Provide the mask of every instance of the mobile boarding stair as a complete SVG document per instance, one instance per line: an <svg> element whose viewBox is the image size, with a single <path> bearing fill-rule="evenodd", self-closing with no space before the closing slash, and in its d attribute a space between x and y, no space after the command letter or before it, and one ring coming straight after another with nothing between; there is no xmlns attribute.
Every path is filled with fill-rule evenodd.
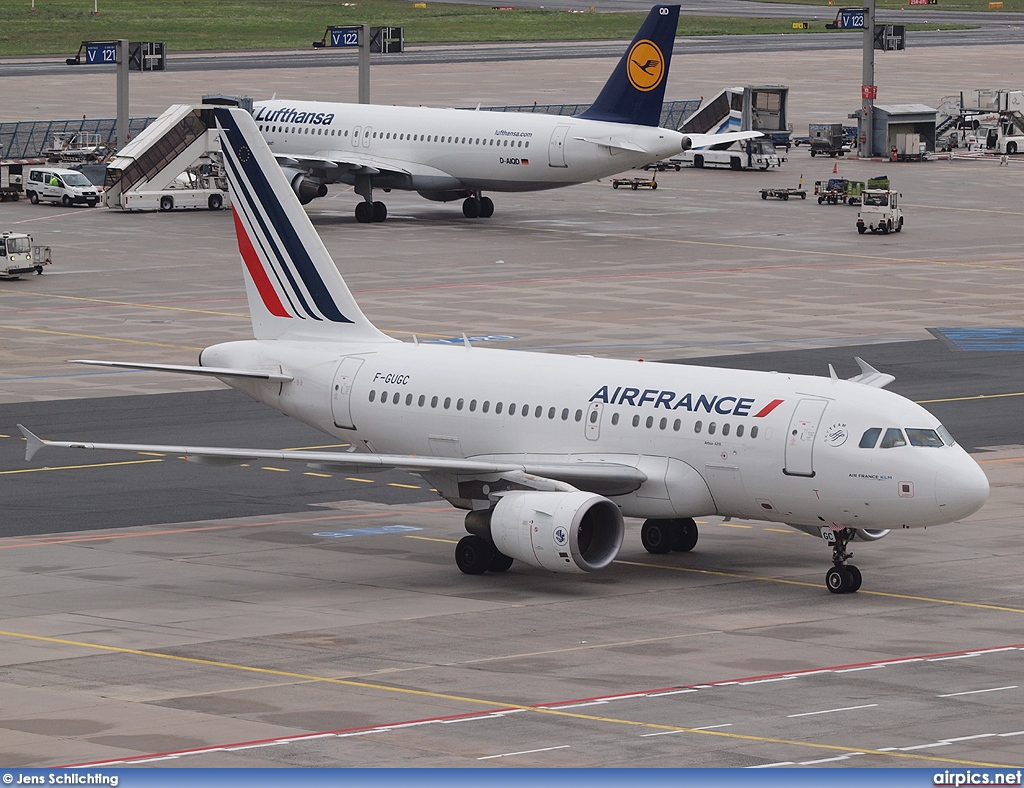
<svg viewBox="0 0 1024 788"><path fill-rule="evenodd" d="M107 207L127 209L153 207L154 195L163 192L175 182L177 178L211 151L219 150L212 105L173 105L122 148L109 164L106 173L104 200Z"/></svg>

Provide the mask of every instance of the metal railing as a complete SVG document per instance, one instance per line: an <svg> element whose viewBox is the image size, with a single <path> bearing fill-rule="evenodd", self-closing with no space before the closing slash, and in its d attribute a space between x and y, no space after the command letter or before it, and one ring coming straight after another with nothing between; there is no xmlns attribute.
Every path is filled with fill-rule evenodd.
<svg viewBox="0 0 1024 788"><path fill-rule="evenodd" d="M531 105L512 105L480 107L481 110L503 112L535 112L547 114L570 116L580 115L589 108L591 104L533 104ZM664 102L660 126L665 128L680 129L688 117L697 111L701 104L701 100L677 100ZM476 109L475 107L461 109Z"/></svg>
<svg viewBox="0 0 1024 788"><path fill-rule="evenodd" d="M5 159L31 158L44 156L54 143L54 137L58 135L65 139L70 135L88 135L103 142L112 150L116 147L115 119L83 119L77 120L28 121L0 123L0 158ZM130 118L129 129L129 137L139 133L155 119L154 117Z"/></svg>

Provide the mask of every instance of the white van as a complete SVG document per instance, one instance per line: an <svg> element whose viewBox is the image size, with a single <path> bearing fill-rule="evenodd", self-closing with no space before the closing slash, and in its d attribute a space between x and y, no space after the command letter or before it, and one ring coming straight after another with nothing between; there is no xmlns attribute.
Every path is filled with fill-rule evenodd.
<svg viewBox="0 0 1024 788"><path fill-rule="evenodd" d="M33 167L29 171L23 185L26 195L33 204L37 204L41 201L48 201L68 206L81 203L94 207L99 201L98 189L80 172L73 170L48 167Z"/></svg>

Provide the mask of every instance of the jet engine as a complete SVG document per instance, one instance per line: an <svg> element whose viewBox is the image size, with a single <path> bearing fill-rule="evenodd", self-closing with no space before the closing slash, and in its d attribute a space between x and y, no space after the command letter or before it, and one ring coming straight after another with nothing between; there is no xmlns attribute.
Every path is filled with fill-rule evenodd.
<svg viewBox="0 0 1024 788"><path fill-rule="evenodd" d="M681 140L681 152L686 152L692 148L692 139L688 136L683 136Z"/></svg>
<svg viewBox="0 0 1024 788"><path fill-rule="evenodd" d="M506 556L536 567L564 573L582 573L604 568L613 561L622 545L624 534L624 522L619 508L607 498L592 493L577 491L573 492L516 492L503 495L490 516L490 535L497 549Z"/></svg>
<svg viewBox="0 0 1024 788"><path fill-rule="evenodd" d="M890 529L855 529L857 539L861 541L865 541L869 542L878 540L890 533Z"/></svg>
<svg viewBox="0 0 1024 788"><path fill-rule="evenodd" d="M283 166L282 171L302 205L307 204L316 198L326 196L328 191L326 184L312 176L307 172Z"/></svg>

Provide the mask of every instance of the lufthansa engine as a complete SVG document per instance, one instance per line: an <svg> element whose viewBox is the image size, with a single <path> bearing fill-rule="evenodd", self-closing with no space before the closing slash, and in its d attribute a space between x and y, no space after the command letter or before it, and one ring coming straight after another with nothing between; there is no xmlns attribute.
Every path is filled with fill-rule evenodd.
<svg viewBox="0 0 1024 788"><path fill-rule="evenodd" d="M577 492L517 492L504 495L493 510L490 520L490 535L497 549L505 555L530 565L556 572L571 573L589 572L606 567L617 556L624 538L624 522L619 508L605 497L591 493Z"/></svg>
<svg viewBox="0 0 1024 788"><path fill-rule="evenodd" d="M326 196L328 191L326 184L311 176L307 172L291 168L283 167L282 171L302 205L307 204L316 198Z"/></svg>

